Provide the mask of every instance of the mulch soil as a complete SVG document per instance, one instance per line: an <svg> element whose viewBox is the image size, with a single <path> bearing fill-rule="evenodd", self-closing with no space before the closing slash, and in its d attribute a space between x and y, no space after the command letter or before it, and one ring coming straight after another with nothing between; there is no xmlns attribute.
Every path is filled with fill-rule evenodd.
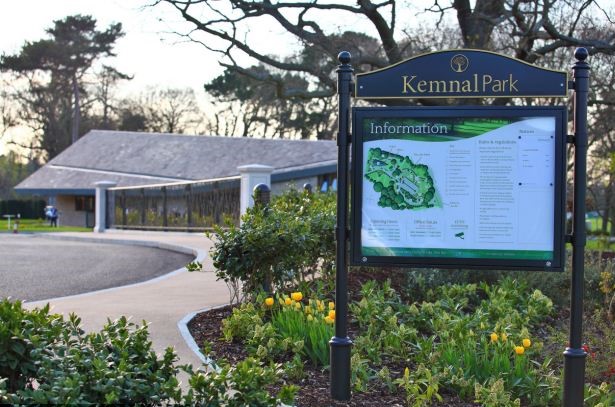
<svg viewBox="0 0 615 407"><path fill-rule="evenodd" d="M300 388L295 401L295 406L315 406L354 407L406 406L406 402L402 391L395 394L389 393L385 387L372 386L368 392L353 392L351 402L335 402L330 397L329 371L306 364L304 368L304 378L294 384ZM240 361L249 356L240 342L226 342L223 338L221 328L223 320L232 314L232 306L226 306L201 313L195 316L188 325L189 330L197 344L201 344L207 341L212 345L212 359L223 358L232 363ZM403 277L402 273L384 273L374 274L373 270L364 273L359 270L350 274L349 286L350 297L354 299L358 297L359 288L366 280L374 280L383 281L391 278L394 289L402 283ZM463 401L454 395L443 394L444 402L431 404L435 406L445 407L447 406L466 407L478 406L476 404ZM388 364L392 377L402 377L404 366ZM348 332L351 338L357 335L356 328L351 325Z"/></svg>

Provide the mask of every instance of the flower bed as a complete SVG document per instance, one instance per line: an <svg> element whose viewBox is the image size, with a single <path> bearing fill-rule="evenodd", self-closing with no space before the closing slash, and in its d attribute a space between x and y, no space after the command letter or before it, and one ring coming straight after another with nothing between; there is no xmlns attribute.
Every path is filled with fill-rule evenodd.
<svg viewBox="0 0 615 407"><path fill-rule="evenodd" d="M568 327L567 319L570 273L543 273L416 270L402 271L358 268L350 273L350 335L354 342L351 359L353 399L348 405L429 405L542 406L561 405L562 352L566 348ZM333 300L333 251L334 200L325 195L299 193L295 191L274 199L268 207L253 208L244 216L242 226L219 232L212 254L217 276L227 282L237 306L210 319L207 314L199 315L191 326L194 336L216 360L240 360L239 353L267 365L282 366L276 383L266 387L275 393L283 384L297 392L296 402L299 406L329 405L328 355L326 343L333 333L331 325L335 311ZM615 339L612 326L615 291L615 268L612 263L588 255L586 266L586 303L585 336L590 354L587 365L586 406L615 405L615 393L612 388L614 367ZM277 294L269 296L263 294L262 289Z"/></svg>
<svg viewBox="0 0 615 407"><path fill-rule="evenodd" d="M353 398L351 402L336 404L349 406L404 405L467 406L476 405L499 406L532 405L539 406L560 405L562 352L564 347L557 332L567 315L555 313L553 302L539 291L520 281L509 279L494 283L445 285L428 290L422 297L410 301L399 293L408 290L401 278L395 278L395 285L365 281L366 273L351 273L351 287L362 287L359 293L354 292L350 309L352 321L351 336L354 341L352 361ZM308 338L308 334L298 334L319 318L322 328L329 326L329 312L334 305L303 292L300 300L288 293L276 297L259 297L243 305L201 314L192 321L189 327L198 344L206 342L214 358L240 359L239 355L261 358L265 363L278 362L284 366L284 381L298 387L296 406L330 405L327 362L311 356L305 349L306 343L296 344L298 338ZM594 377L594 384L588 388L587 405L608 405L615 400L615 394L608 383L598 387L609 376ZM292 330L280 328L279 321L286 313L293 316ZM376 281L391 273L374 271ZM591 352L587 371L592 372Z"/></svg>

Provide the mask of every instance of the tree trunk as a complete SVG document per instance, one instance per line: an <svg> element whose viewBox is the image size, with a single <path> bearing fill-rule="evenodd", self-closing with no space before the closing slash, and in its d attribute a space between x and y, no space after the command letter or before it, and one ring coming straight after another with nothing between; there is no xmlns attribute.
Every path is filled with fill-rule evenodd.
<svg viewBox="0 0 615 407"><path fill-rule="evenodd" d="M77 80L76 73L74 73L72 79L74 102L73 122L71 131L72 141L72 145L77 141L79 137L80 115L81 115L80 108L80 95L79 88Z"/></svg>

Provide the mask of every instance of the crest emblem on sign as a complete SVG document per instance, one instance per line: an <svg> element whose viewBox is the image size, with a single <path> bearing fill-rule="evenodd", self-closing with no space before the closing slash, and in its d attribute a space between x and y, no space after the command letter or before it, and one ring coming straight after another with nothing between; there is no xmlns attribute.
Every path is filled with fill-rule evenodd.
<svg viewBox="0 0 615 407"><path fill-rule="evenodd" d="M467 57L465 55L461 54L455 54L451 59L450 64L451 62L451 67L454 72L461 73L465 71L468 67L469 65L469 61Z"/></svg>

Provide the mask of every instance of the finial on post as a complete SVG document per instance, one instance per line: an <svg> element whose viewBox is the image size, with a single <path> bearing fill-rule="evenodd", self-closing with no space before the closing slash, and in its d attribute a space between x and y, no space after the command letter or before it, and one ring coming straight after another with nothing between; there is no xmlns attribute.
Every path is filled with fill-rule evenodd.
<svg viewBox="0 0 615 407"><path fill-rule="evenodd" d="M351 56L350 52L346 51L341 51L338 55L338 60L340 63L345 65L350 63L351 60Z"/></svg>
<svg viewBox="0 0 615 407"><path fill-rule="evenodd" d="M270 201L271 189L267 185L263 183L258 183L253 189L253 196L255 205L268 205Z"/></svg>
<svg viewBox="0 0 615 407"><path fill-rule="evenodd" d="M577 60L581 61L585 61L589 55L589 53L587 49L583 47L578 47L580 48L576 48L575 51L574 55Z"/></svg>

